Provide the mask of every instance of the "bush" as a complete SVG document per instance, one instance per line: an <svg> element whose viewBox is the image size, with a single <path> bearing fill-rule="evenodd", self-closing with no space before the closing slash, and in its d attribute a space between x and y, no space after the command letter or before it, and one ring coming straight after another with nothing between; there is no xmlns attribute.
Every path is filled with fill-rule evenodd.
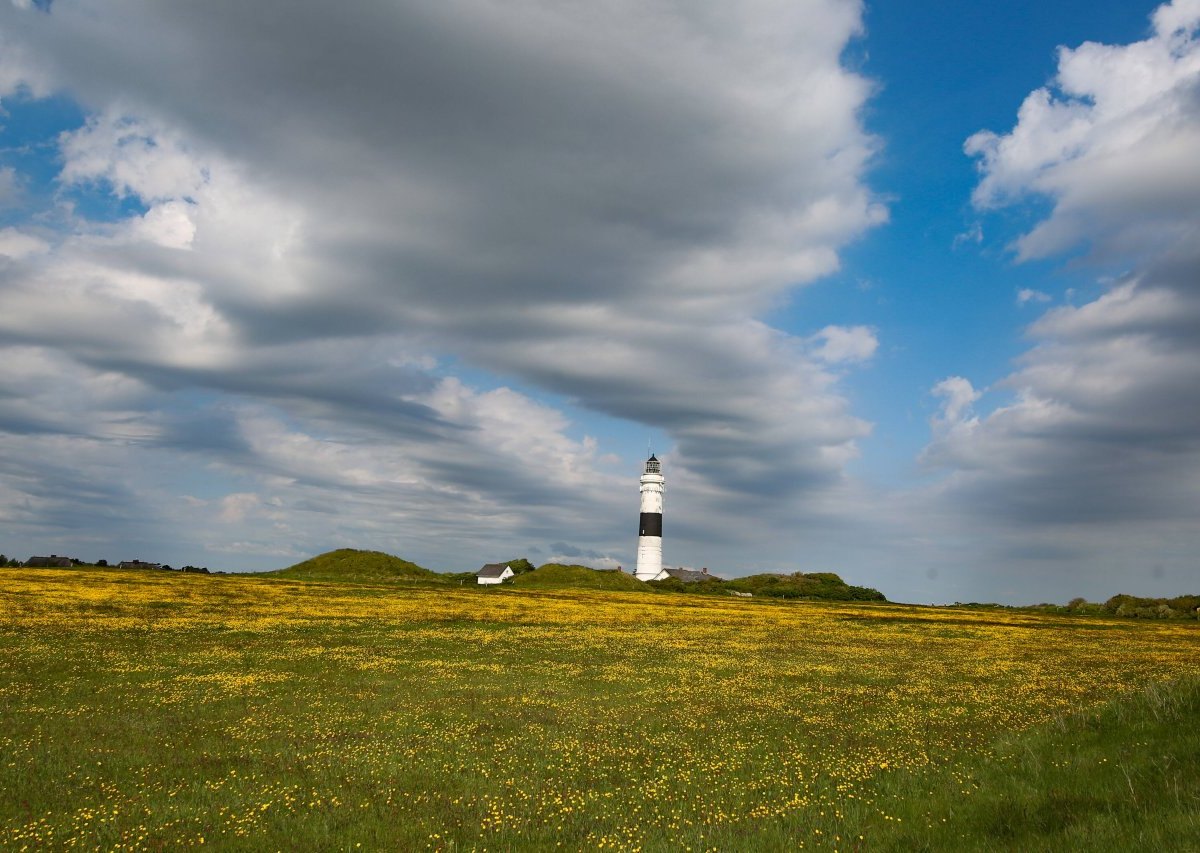
<svg viewBox="0 0 1200 853"><path fill-rule="evenodd" d="M848 585L836 573L824 572L807 573L797 572L789 575L773 574L752 575L726 582L725 588L771 598L824 600L835 601L886 601L886 597L876 589Z"/></svg>
<svg viewBox="0 0 1200 853"><path fill-rule="evenodd" d="M824 584L845 585L840 576L834 573L824 572L820 572L804 574L797 572L792 577L806 578Z"/></svg>
<svg viewBox="0 0 1200 853"><path fill-rule="evenodd" d="M442 573L441 577L451 582L457 581L461 583L465 582L476 583L477 579L476 573L472 571L467 571L463 572L450 572Z"/></svg>
<svg viewBox="0 0 1200 853"><path fill-rule="evenodd" d="M1104 612L1121 617L1150 618L1164 619L1181 618L1198 619L1197 607L1200 603L1200 596L1186 595L1170 599L1156 598L1142 598L1125 594L1119 594L1110 598L1103 606Z"/></svg>

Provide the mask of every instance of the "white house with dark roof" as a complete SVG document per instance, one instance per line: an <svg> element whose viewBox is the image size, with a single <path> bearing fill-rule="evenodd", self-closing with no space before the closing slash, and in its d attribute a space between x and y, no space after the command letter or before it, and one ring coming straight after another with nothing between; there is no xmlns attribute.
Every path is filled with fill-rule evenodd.
<svg viewBox="0 0 1200 853"><path fill-rule="evenodd" d="M501 584L506 580L515 576L515 573L510 566L503 564L486 564L476 573L478 585L490 585Z"/></svg>

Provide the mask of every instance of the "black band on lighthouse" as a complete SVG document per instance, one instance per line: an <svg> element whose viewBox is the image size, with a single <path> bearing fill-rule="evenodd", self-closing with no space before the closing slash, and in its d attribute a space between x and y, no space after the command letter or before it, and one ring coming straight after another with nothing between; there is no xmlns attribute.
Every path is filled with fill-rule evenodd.
<svg viewBox="0 0 1200 853"><path fill-rule="evenodd" d="M640 513L640 529L639 536L647 536L662 537L662 513Z"/></svg>

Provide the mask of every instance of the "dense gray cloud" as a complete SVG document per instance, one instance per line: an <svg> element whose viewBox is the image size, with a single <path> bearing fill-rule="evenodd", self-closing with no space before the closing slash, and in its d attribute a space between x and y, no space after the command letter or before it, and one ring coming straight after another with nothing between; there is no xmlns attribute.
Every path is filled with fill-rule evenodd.
<svg viewBox="0 0 1200 853"><path fill-rule="evenodd" d="M1200 175L1194 156L1200 148L1200 4L1178 1L1156 11L1152 37L1127 46L1088 45L1060 52L1056 85L1030 94L1009 134L979 133L967 142L967 152L981 157L982 178L975 199L982 208L1033 194L1049 197L1054 208L1048 217L1015 243L1019 257L1036 257L1084 243L1093 247L1086 263L1123 272L1102 281L1102 293L1089 301L1050 308L1028 328L1033 345L1010 375L984 395L961 376L946 380L935 391L944 399L924 461L953 471L924 510L946 516L946 527L978 531L976 562L993 567L997 553L1018 560L1008 574L1047 578L1056 560L1069 553L1092 574L1072 578L1080 594L1102 595L1114 575L1136 583L1141 563L1171 563L1194 584L1197 578L1193 554L1200 545L1195 509L1200 501L1200 241ZM983 416L974 411L1007 391L1011 398ZM1042 581L1057 591L1065 585L1055 579ZM1000 571L994 589L1010 582Z"/></svg>
<svg viewBox="0 0 1200 853"><path fill-rule="evenodd" d="M38 227L1 234L0 332L29 359L55 359L69 380L49 380L37 405L19 392L0 399L0 419L30 436L22 452L35 459L56 441L160 460L129 478L166 529L213 524L211 547L281 555L337 537L443 563L464 559L478 544L572 540L589 551L627 547L628 469L599 453L553 405L508 389L474 389L448 375L459 360L592 410L668 433L675 482L689 485L691 530L717 538L709 517L739 529L822 518L846 486L843 470L869 426L851 414L836 385L842 367L868 360L877 345L871 329L831 327L795 338L756 320L789 290L836 269L838 249L886 217L861 180L875 145L857 119L870 86L840 65L841 51L860 28L860 5L849 0L728 4L447 2L342 8L323 3L128 3L55 2L50 11L4 8L0 97L63 91L88 109L87 124L59 139L63 191L108 193L136 202L142 212L117 222L86 221L66 201ZM164 497L172 463L215 494ZM440 526L458 531L452 554L436 554ZM8 374L13 383L43 381L35 366Z"/></svg>

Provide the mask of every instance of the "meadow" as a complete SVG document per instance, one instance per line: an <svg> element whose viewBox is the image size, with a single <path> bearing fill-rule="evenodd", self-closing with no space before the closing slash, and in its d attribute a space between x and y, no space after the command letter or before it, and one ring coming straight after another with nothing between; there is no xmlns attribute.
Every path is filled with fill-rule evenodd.
<svg viewBox="0 0 1200 853"><path fill-rule="evenodd" d="M771 601L598 590L488 589L91 569L0 569L0 849L155 850L205 846L239 850L507 850L538 849L718 850L1051 849L1195 848L1200 812L1197 667L1200 633L1195 622L1159 622L918 608L892 604Z"/></svg>

